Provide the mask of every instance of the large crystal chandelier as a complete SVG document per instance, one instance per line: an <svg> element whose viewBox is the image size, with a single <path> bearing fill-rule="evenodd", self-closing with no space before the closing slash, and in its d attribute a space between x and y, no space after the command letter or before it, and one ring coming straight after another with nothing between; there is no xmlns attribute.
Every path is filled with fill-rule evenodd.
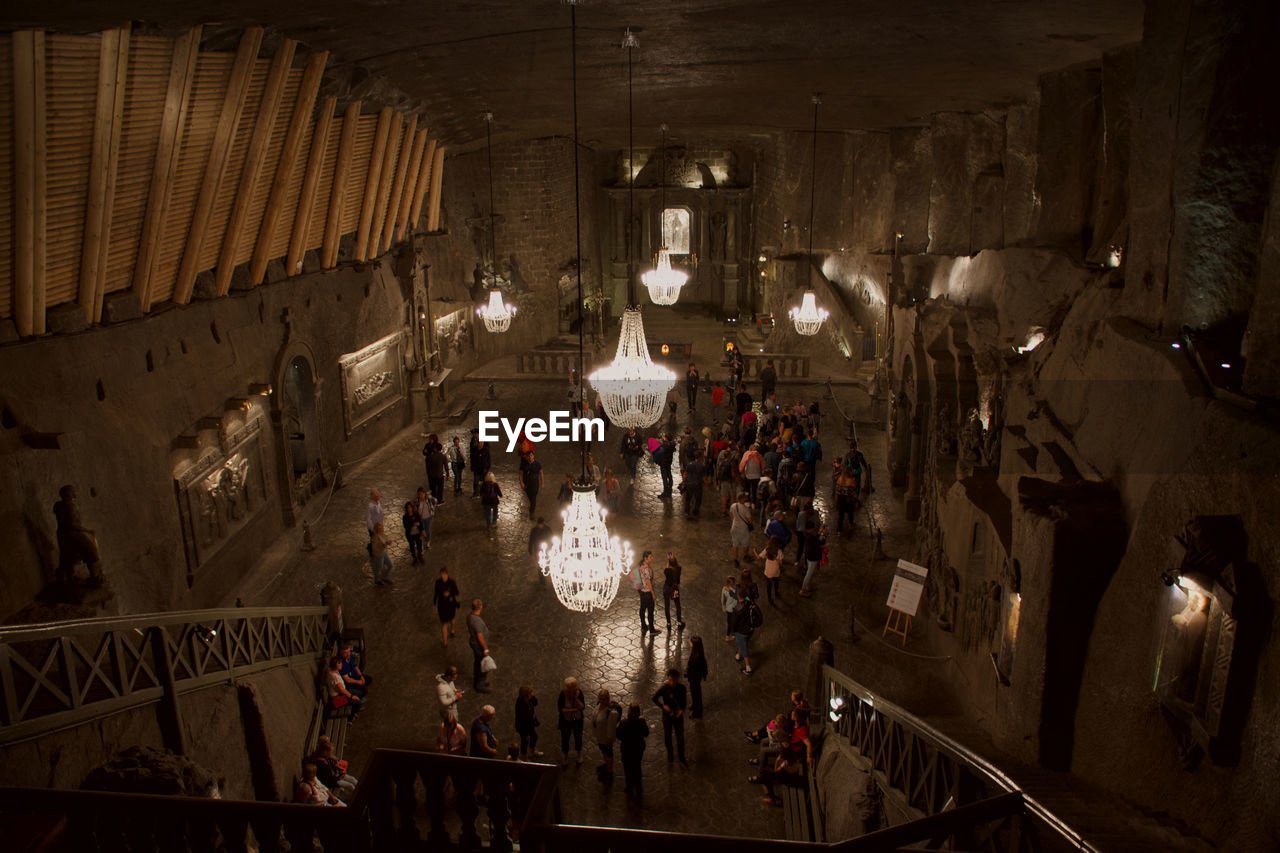
<svg viewBox="0 0 1280 853"><path fill-rule="evenodd" d="M623 313L620 337L615 357L611 364L596 371L587 378L598 393L610 421L622 427L648 428L662 417L666 396L675 385L676 375L667 368L653 363L648 350L640 307L636 306L631 291L633 286L631 242L628 238L627 255L629 304ZM629 105L629 135L632 128L630 117L631 67L632 49L639 44L628 28L622 44L627 49ZM634 163L634 151L631 147L629 158ZM629 213L632 202L629 193Z"/></svg>
<svg viewBox="0 0 1280 853"><path fill-rule="evenodd" d="M620 338L615 358L608 366L598 369L588 377L590 384L600 395L602 403L611 422L623 427L647 428L657 422L662 415L667 395L675 385L676 375L669 368L651 362L639 307L628 307L623 314Z"/></svg>
<svg viewBox="0 0 1280 853"><path fill-rule="evenodd" d="M815 293L810 289L803 296L801 306L791 308L789 314L797 332L803 335L815 335L820 329L822 324L829 315L829 311L817 307Z"/></svg>
<svg viewBox="0 0 1280 853"><path fill-rule="evenodd" d="M551 577L557 597L568 609L585 612L609 607L616 595L621 577L630 571L633 554L632 547L615 536L611 537L604 521L606 512L597 505L594 483L575 483L571 505L562 514L564 521L563 534L542 545L539 555L539 564L544 575Z"/></svg>
<svg viewBox="0 0 1280 853"><path fill-rule="evenodd" d="M569 508L563 513L564 525L562 536L553 538L549 546L545 542L539 554L539 564L543 573L551 578L557 598L569 609L582 612L607 608L615 598L621 576L629 569L633 554L630 545L610 536L604 522L605 512L598 506L595 491L598 484L592 482L587 473L587 447L584 439L581 444L581 476L573 483L573 497ZM579 366L584 364L585 347L581 265L582 250L579 175L578 113L576 65L576 3L581 0L568 0L571 12L571 50L573 74L573 123L574 153L576 254L578 298Z"/></svg>
<svg viewBox="0 0 1280 853"><path fill-rule="evenodd" d="M504 303L500 286L489 291L487 305L477 308L476 312L483 321L486 329L490 332L499 333L507 331L516 312L516 307Z"/></svg>
<svg viewBox="0 0 1280 853"><path fill-rule="evenodd" d="M811 189L809 219L809 249L806 261L806 268L808 285L802 299L802 306L792 308L788 313L798 334L808 336L815 335L829 315L828 311L819 308L816 303L816 295L812 288L813 234L814 207L817 167L817 158L818 107L821 102L821 95L816 93L811 97L814 108L813 135L813 162L811 176Z"/></svg>
<svg viewBox="0 0 1280 853"><path fill-rule="evenodd" d="M657 254L655 269L642 274L642 280L648 290L651 301L659 305L672 305L678 300L681 289L688 279L688 275L682 271L673 269L671 265L670 254L666 244L666 229L661 227L662 244ZM665 212L665 185L666 181L665 154L667 125L661 126L662 136L662 153L660 179L660 209Z"/></svg>
<svg viewBox="0 0 1280 853"><path fill-rule="evenodd" d="M496 232L493 175L491 130L493 113L485 111L489 185L489 215L490 255L491 267L485 277L490 286L487 305L479 307L475 310L484 323L486 330L492 333L507 332L516 311L515 307L504 303L502 288L505 280L499 275L496 251Z"/></svg>

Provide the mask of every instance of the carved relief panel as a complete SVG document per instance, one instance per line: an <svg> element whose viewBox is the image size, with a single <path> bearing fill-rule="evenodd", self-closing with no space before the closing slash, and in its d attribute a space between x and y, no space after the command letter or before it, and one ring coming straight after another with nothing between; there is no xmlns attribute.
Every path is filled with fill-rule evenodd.
<svg viewBox="0 0 1280 853"><path fill-rule="evenodd" d="M403 334L398 332L374 343L357 352L342 356L339 360L342 386L344 419L348 436L368 421L405 398L405 386L401 353Z"/></svg>

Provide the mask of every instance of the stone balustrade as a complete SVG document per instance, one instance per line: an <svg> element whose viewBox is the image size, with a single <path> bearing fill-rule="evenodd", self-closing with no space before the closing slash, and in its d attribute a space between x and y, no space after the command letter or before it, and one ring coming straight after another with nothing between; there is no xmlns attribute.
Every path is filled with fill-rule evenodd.
<svg viewBox="0 0 1280 853"><path fill-rule="evenodd" d="M579 366L579 351L575 349L537 349L519 354L517 358L517 373L562 376L567 380L571 370ZM589 351L586 355L586 372L591 372L593 357Z"/></svg>

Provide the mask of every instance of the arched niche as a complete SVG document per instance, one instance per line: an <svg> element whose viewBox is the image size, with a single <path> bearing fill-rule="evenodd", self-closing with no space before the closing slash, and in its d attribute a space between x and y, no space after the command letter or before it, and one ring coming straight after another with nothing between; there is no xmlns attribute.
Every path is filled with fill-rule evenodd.
<svg viewBox="0 0 1280 853"><path fill-rule="evenodd" d="M293 340L277 356L271 417L276 443L277 471L282 495L288 496L281 504L286 524L296 523L296 510L327 485L328 477L323 459L324 451L321 429L321 414L323 410L323 381L319 374L314 353L306 343Z"/></svg>

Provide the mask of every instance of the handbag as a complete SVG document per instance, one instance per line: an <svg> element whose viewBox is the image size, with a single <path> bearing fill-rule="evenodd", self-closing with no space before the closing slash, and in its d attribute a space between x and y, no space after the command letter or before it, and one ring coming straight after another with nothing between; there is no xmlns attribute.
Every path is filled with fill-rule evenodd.
<svg viewBox="0 0 1280 853"><path fill-rule="evenodd" d="M347 696L339 694L341 695L334 696L332 700L332 705L336 710L347 705L349 701Z"/></svg>
<svg viewBox="0 0 1280 853"><path fill-rule="evenodd" d="M480 668L482 673L490 673L498 668L495 660L489 655L485 655L481 661Z"/></svg>

